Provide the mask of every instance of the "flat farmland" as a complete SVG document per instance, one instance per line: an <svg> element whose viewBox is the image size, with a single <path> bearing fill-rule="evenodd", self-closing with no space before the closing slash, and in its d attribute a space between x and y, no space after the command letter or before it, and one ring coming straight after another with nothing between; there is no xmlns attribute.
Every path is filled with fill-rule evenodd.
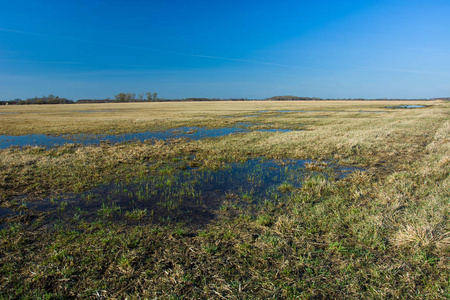
<svg viewBox="0 0 450 300"><path fill-rule="evenodd" d="M449 297L450 203L450 103L442 101L219 101L215 102L173 102L0 106L0 296L6 298L69 299L73 298L116 299L246 298L383 299L390 298L445 299Z"/></svg>

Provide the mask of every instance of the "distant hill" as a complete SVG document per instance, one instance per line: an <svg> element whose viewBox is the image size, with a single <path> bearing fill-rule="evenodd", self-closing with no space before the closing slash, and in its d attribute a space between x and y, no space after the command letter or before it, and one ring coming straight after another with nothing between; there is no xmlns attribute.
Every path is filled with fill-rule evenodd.
<svg viewBox="0 0 450 300"><path fill-rule="evenodd" d="M429 100L437 100L450 101L450 97L442 97L438 98L432 98Z"/></svg>
<svg viewBox="0 0 450 300"><path fill-rule="evenodd" d="M301 97L289 95L286 95L282 96L275 96L265 99L268 100L285 100L283 101L290 100L323 100L320 98L312 97Z"/></svg>
<svg viewBox="0 0 450 300"><path fill-rule="evenodd" d="M114 101L108 98L109 99L80 99L75 102L79 104L88 103L110 103L114 102Z"/></svg>

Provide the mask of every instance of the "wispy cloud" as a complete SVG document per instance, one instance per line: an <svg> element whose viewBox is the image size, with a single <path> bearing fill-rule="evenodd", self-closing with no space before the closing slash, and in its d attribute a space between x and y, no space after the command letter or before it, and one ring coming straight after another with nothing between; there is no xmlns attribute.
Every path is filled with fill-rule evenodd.
<svg viewBox="0 0 450 300"><path fill-rule="evenodd" d="M135 46L127 44L116 43L106 42L84 39L75 38L66 36L58 36L17 30L4 28L0 28L0 31L25 35L30 35L40 37L45 37L54 39L58 39L71 41L109 46L131 49L148 51L161 53L194 57L202 58L207 59L220 60L240 62L254 64L266 65L282 67L289 68L302 69L306 69L303 67L293 65L282 64L271 62L252 60L236 58L216 56L182 52L169 50L160 49L145 47Z"/></svg>
<svg viewBox="0 0 450 300"><path fill-rule="evenodd" d="M61 64L76 65L80 65L83 64L79 62L61 61L45 61L27 60L23 60L5 59L0 59L0 62L10 62L29 63L33 63L52 64Z"/></svg>

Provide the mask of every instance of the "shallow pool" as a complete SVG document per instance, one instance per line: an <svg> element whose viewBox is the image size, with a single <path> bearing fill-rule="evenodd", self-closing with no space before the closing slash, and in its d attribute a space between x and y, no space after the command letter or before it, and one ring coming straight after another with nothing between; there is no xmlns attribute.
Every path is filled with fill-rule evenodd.
<svg viewBox="0 0 450 300"><path fill-rule="evenodd" d="M113 143L117 143L131 141L143 141L155 139L164 140L179 138L186 138L195 140L213 137L219 137L231 134L250 132L251 128L249 124L241 123L234 127L213 128L195 127L183 127L172 129L165 131L151 131L135 133L130 133L114 135L100 134L80 134L55 136L38 134L17 136L0 135L0 150L11 147L40 146L49 148L66 144L71 144L94 145L104 142ZM256 131L269 132L287 132L291 129L260 129Z"/></svg>
<svg viewBox="0 0 450 300"><path fill-rule="evenodd" d="M124 222L135 221L155 223L178 222L199 226L214 219L219 213L225 211L236 214L251 207L256 208L261 205L277 205L285 201L287 196L293 193L302 186L305 179L322 180L339 180L357 169L329 163L314 163L309 160L277 160L255 159L240 163L231 163L218 170L205 170L187 167L188 162L181 161L177 166L164 165L150 175L138 176L127 181L117 181L102 185L89 191L78 194L62 195L53 196L38 202L30 202L25 205L34 212L53 212L49 220L64 219L81 219L88 221L105 218L111 220Z"/></svg>

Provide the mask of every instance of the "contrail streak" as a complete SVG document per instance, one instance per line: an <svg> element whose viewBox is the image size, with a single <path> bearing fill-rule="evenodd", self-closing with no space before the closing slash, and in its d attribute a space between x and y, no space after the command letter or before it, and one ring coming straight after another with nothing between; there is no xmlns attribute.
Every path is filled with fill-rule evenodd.
<svg viewBox="0 0 450 300"><path fill-rule="evenodd" d="M224 57L197 54L166 50L136 46L132 46L125 44L104 42L91 40L60 36L56 36L31 32L22 31L4 28L0 28L0 31L13 33L43 37L60 39L78 42L89 43L108 46L113 46L131 49L142 50L162 53L179 55L211 59L231 61L249 63L256 64L269 65L281 67L296 68L303 68L298 66L290 65L261 61L250 60L244 59Z"/></svg>
<svg viewBox="0 0 450 300"><path fill-rule="evenodd" d="M6 62L10 62L29 63L34 63L53 64L63 64L76 65L80 65L83 64L78 62L62 61L44 61L28 60L24 60L6 59L0 59L0 61Z"/></svg>

